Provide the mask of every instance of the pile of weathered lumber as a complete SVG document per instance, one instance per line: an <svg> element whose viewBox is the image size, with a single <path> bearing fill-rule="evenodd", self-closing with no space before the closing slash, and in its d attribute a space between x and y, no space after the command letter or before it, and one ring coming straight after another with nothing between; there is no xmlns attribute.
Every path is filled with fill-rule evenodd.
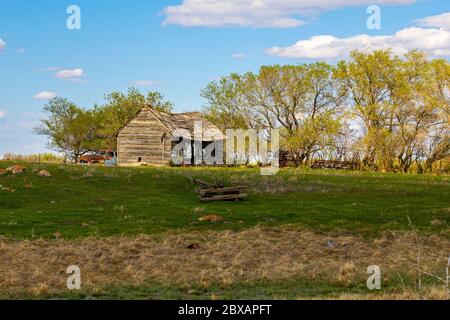
<svg viewBox="0 0 450 320"><path fill-rule="evenodd" d="M248 188L243 186L233 187L226 187L222 184L214 184L197 179L194 179L194 182L200 186L199 190L199 197L200 201L204 202L221 201L237 201L242 200L247 198L247 194L242 192L244 190Z"/></svg>

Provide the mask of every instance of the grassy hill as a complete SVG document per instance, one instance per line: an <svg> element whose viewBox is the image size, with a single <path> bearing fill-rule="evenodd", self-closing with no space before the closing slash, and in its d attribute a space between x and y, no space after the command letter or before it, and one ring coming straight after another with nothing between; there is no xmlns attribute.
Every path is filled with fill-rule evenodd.
<svg viewBox="0 0 450 320"><path fill-rule="evenodd" d="M414 288L414 270L412 266L416 258L417 244L408 221L409 216L423 241L423 252L431 256L426 262L427 270L440 272L446 262L450 240L450 182L448 176L411 175L295 169L282 169L277 176L261 176L258 169L238 168L112 168L49 164L25 163L27 170L24 174L0 176L0 285L0 296L45 298L59 296L78 298L88 297L139 298L215 298L293 298L368 293L365 284L367 265L380 263L390 270L383 269L383 295L400 294L410 297L422 297L405 293L404 287ZM250 188L248 201L239 202L199 203L192 178L222 182L226 185L246 185ZM65 288L65 267L78 263L84 271L85 287L81 292L68 292ZM201 222L198 218L211 214L223 216L222 222ZM36 174L42 169L48 170L52 176L44 179ZM200 243L200 250L185 249L188 243ZM0 169L8 167L12 163L0 162ZM436 285L432 280L424 279L424 284Z"/></svg>
<svg viewBox="0 0 450 320"><path fill-rule="evenodd" d="M284 169L276 176L261 176L258 169L218 168L113 168L34 164L26 166L28 171L22 175L0 176L0 185L15 192L0 191L0 234L6 237L25 239L44 237L50 239L58 232L65 238L75 238L89 236L152 234L174 229L241 229L261 224L270 226L288 224L324 231L340 229L350 232L369 234L384 230L402 230L409 229L407 215L421 231L437 232L446 231L450 222L449 205L450 182L448 177L440 176L384 174L352 172L322 171L313 171L302 169ZM249 201L200 204L197 198L195 185L190 181L191 177L214 181L221 181L228 185L248 185L250 189ZM199 217L208 214L216 214L226 218L223 222L214 224L197 222ZM46 169L52 174L52 178L39 178L36 173L41 169ZM5 168L11 163L0 163L0 168Z"/></svg>

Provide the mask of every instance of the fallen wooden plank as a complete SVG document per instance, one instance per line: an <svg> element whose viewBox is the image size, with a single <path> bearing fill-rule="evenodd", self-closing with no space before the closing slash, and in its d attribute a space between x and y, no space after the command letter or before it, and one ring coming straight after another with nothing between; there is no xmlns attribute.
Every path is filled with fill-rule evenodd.
<svg viewBox="0 0 450 320"><path fill-rule="evenodd" d="M199 195L202 197L206 197L218 195L228 195L239 194L242 192L239 190L232 190L228 191L220 191L214 192L216 191L204 192L199 192Z"/></svg>
<svg viewBox="0 0 450 320"><path fill-rule="evenodd" d="M214 185L205 181L198 179L194 179L193 182L203 187L208 188L212 188Z"/></svg>
<svg viewBox="0 0 450 320"><path fill-rule="evenodd" d="M200 186L204 188L219 188L223 187L223 184L218 183L218 184L209 183L209 182L198 179L194 179L193 182Z"/></svg>
<svg viewBox="0 0 450 320"><path fill-rule="evenodd" d="M232 194L228 195L217 195L209 197L204 197L200 198L200 201L205 202L220 201L224 201L241 200L247 198L247 194Z"/></svg>
<svg viewBox="0 0 450 320"><path fill-rule="evenodd" d="M225 187L223 188L218 188L200 189L199 191L200 195L204 196L207 195L229 194L231 194L239 193L243 190L247 189L247 187Z"/></svg>

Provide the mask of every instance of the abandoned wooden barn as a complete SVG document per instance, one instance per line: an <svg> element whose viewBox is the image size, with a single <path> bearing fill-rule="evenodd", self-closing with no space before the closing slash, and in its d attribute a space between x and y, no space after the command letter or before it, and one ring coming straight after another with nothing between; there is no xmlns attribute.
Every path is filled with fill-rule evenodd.
<svg viewBox="0 0 450 320"><path fill-rule="evenodd" d="M174 155L174 146L178 144L183 138L189 141L192 148L190 152L180 156L192 158L194 142L194 125L201 123L201 142L203 149L212 142L226 139L219 129L207 120L202 117L201 113L197 112L181 113L168 113L155 110L148 106L140 109L132 119L127 123L116 133L117 141L118 165L124 166L141 165L145 164L152 165L169 165L172 161L173 157L178 155Z"/></svg>

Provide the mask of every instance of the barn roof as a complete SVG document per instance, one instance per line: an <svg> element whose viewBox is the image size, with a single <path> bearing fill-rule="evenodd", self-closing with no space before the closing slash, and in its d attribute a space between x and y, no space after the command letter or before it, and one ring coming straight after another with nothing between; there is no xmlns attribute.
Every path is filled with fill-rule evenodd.
<svg viewBox="0 0 450 320"><path fill-rule="evenodd" d="M145 106L137 112L135 116L119 129L115 135L117 136L123 128L125 128L128 124L131 121L144 109L148 110L167 128L169 132L173 134L176 130L181 129L188 130L193 137L195 122L201 121L203 137L203 141L223 140L226 138L221 131L213 124L202 116L203 115L199 112L173 113L169 113L155 110L149 106ZM181 136L188 138L190 137L181 133Z"/></svg>

